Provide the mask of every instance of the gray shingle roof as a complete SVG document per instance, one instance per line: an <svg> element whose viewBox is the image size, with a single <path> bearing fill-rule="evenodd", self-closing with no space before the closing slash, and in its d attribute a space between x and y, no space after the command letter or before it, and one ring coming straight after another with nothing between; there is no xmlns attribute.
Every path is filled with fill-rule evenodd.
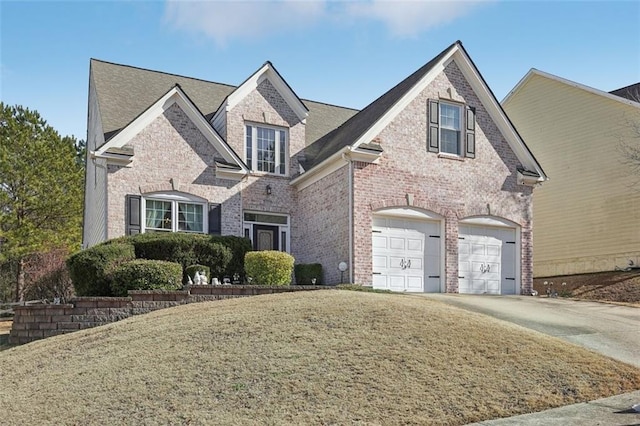
<svg viewBox="0 0 640 426"><path fill-rule="evenodd" d="M640 102L640 83L637 83L609 92L611 94L631 100L636 102Z"/></svg>
<svg viewBox="0 0 640 426"><path fill-rule="evenodd" d="M234 86L187 77L91 59L91 72L100 110L105 140L108 140L164 95L177 83L207 119L211 118L227 96L235 90ZM302 100L309 111L306 128L306 143L310 144L337 127L356 113L357 110L306 100Z"/></svg>
<svg viewBox="0 0 640 426"><path fill-rule="evenodd" d="M416 84L430 71L432 67L440 61L459 41L451 45L430 61L377 99L337 128L312 144L307 150L307 160L304 165L307 170L320 163L344 147L352 144L372 126Z"/></svg>

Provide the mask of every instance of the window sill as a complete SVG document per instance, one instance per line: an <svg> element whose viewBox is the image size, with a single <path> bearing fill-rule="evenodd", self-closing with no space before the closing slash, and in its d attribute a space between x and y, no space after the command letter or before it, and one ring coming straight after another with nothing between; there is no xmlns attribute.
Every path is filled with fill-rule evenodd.
<svg viewBox="0 0 640 426"><path fill-rule="evenodd" d="M442 158L446 159L459 161L464 162L465 160L465 158L454 154L443 153L439 153L437 154L438 158Z"/></svg>
<svg viewBox="0 0 640 426"><path fill-rule="evenodd" d="M284 175L266 172L258 171L251 171L251 176L258 177L265 177L284 178L288 179L291 178L287 175Z"/></svg>

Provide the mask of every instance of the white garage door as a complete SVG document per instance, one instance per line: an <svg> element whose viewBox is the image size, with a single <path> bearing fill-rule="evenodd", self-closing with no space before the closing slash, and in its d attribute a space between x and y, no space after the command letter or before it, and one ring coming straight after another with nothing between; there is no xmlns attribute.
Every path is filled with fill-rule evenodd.
<svg viewBox="0 0 640 426"><path fill-rule="evenodd" d="M514 228L489 227L466 225L460 225L459 230L459 247L458 251L459 259L459 292L477 294L518 294L516 274L516 233Z"/></svg>
<svg viewBox="0 0 640 426"><path fill-rule="evenodd" d="M373 265L373 288L412 292L440 292L440 224L436 221L429 221L375 216L373 223L372 237L373 245L372 253Z"/></svg>

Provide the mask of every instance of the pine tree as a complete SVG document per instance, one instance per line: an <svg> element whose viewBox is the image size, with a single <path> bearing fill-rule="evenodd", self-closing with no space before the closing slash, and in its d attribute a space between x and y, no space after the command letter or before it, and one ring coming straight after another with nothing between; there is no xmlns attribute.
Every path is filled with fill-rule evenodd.
<svg viewBox="0 0 640 426"><path fill-rule="evenodd" d="M18 263L15 296L16 301L22 301L24 292L24 259L32 254L62 247L72 250L80 247L81 235L83 188L83 166L77 159L77 147L82 145L73 137L62 137L36 112L20 106L9 106L0 102L0 262L14 261Z"/></svg>

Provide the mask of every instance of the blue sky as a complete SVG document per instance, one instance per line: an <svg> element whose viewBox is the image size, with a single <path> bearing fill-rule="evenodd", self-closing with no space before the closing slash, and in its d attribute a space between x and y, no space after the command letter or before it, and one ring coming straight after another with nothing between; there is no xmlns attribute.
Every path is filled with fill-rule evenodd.
<svg viewBox="0 0 640 426"><path fill-rule="evenodd" d="M221 1L0 1L0 100L9 104L18 104L37 110L59 133L86 139L86 126L89 59L93 58L235 85L240 83L269 59L301 98L362 109L459 38L500 101L530 68L536 68L607 92L640 81L640 1L578 2L512 1L386 2L377 0L356 2L320 1L237 2Z"/></svg>

